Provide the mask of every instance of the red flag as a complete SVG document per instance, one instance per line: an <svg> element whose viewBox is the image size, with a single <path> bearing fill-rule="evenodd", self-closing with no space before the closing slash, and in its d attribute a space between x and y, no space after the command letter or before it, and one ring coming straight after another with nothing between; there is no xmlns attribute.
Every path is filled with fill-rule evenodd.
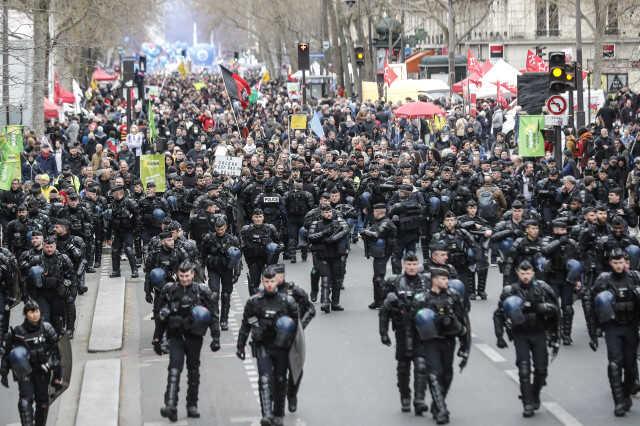
<svg viewBox="0 0 640 426"><path fill-rule="evenodd" d="M384 83L388 86L390 86L398 77L396 73L394 71L389 65L388 60L388 51L385 56L384 65Z"/></svg>
<svg viewBox="0 0 640 426"><path fill-rule="evenodd" d="M526 64L526 68L525 68L527 72L548 72L548 64L540 57L536 55L530 49L527 52Z"/></svg>
<svg viewBox="0 0 640 426"><path fill-rule="evenodd" d="M467 71L469 75L475 73L480 74L478 75L483 75L482 70L477 58L473 55L472 49L468 49L467 58Z"/></svg>
<svg viewBox="0 0 640 426"><path fill-rule="evenodd" d="M235 73L232 72L223 66L220 67L226 89L230 98L235 99L239 101L243 109L247 108L249 104L249 97L251 93L251 89L248 82Z"/></svg>

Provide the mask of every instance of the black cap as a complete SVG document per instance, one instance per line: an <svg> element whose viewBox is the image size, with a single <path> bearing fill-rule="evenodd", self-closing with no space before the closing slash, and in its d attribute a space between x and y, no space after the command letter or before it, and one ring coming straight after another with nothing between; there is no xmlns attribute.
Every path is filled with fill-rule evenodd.
<svg viewBox="0 0 640 426"><path fill-rule="evenodd" d="M564 228L568 227L568 224L566 219L564 218L557 218L553 220L552 221L552 227Z"/></svg>
<svg viewBox="0 0 640 426"><path fill-rule="evenodd" d="M57 218L55 221L55 224L58 225L69 227L69 221L65 219L61 218Z"/></svg>
<svg viewBox="0 0 640 426"><path fill-rule="evenodd" d="M518 200L517 200L512 203L512 209L523 209L523 207L524 207L522 202Z"/></svg>
<svg viewBox="0 0 640 426"><path fill-rule="evenodd" d="M45 237L44 244L56 244L56 237L54 236L50 236L46 238Z"/></svg>
<svg viewBox="0 0 640 426"><path fill-rule="evenodd" d="M385 209L386 211L386 205L383 203L377 203L373 205L373 209Z"/></svg>
<svg viewBox="0 0 640 426"><path fill-rule="evenodd" d="M533 219L529 219L525 221L523 223L525 227L532 226L539 226L539 224L537 220Z"/></svg>
<svg viewBox="0 0 640 426"><path fill-rule="evenodd" d="M429 249L433 252L434 251L447 251L447 246L445 242L441 240L434 240L436 241L432 241L429 245Z"/></svg>
<svg viewBox="0 0 640 426"><path fill-rule="evenodd" d="M320 195L320 199L321 198L329 199L330 197L330 193L326 192L324 192Z"/></svg>
<svg viewBox="0 0 640 426"><path fill-rule="evenodd" d="M110 190L113 192L122 191L124 190L124 186L120 185L116 185Z"/></svg>
<svg viewBox="0 0 640 426"><path fill-rule="evenodd" d="M413 190L413 186L411 185L406 184L402 184L398 186L398 189L401 190L408 191L412 192Z"/></svg>
<svg viewBox="0 0 640 426"><path fill-rule="evenodd" d="M168 238L172 238L172 233L169 231L163 231L158 234L160 239L163 240Z"/></svg>
<svg viewBox="0 0 640 426"><path fill-rule="evenodd" d="M466 204L466 207L477 207L477 203L473 200L469 200Z"/></svg>
<svg viewBox="0 0 640 426"><path fill-rule="evenodd" d="M285 266L283 263L279 263L272 266L274 269L276 274L277 273L284 274L285 272Z"/></svg>
<svg viewBox="0 0 640 426"><path fill-rule="evenodd" d="M321 212L330 211L332 210L332 207L329 205L325 205L327 204L320 206L320 210Z"/></svg>
<svg viewBox="0 0 640 426"><path fill-rule="evenodd" d="M253 216L258 215L262 215L264 214L262 209L258 208L257 208L253 210L252 215Z"/></svg>
<svg viewBox="0 0 640 426"><path fill-rule="evenodd" d="M411 251L407 251L404 255L402 259L404 261L418 261L418 258L415 252Z"/></svg>

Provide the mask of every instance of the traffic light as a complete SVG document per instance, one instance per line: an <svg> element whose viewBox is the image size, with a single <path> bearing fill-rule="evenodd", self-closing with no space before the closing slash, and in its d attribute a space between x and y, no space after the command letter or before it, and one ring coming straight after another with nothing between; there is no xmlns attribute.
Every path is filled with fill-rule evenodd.
<svg viewBox="0 0 640 426"><path fill-rule="evenodd" d="M549 88L550 92L556 94L563 93L569 90L575 90L576 84L575 65L565 63L566 57L564 52L549 52Z"/></svg>
<svg viewBox="0 0 640 426"><path fill-rule="evenodd" d="M360 46L356 46L354 49L355 53L355 61L358 66L363 66L365 63L365 54L364 47Z"/></svg>
<svg viewBox="0 0 640 426"><path fill-rule="evenodd" d="M309 47L309 43L300 42L302 43L298 43L298 68L301 70L310 70Z"/></svg>

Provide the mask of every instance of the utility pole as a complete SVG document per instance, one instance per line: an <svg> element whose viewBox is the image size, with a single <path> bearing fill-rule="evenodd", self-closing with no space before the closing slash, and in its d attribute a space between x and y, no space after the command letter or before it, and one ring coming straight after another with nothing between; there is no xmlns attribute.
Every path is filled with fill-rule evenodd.
<svg viewBox="0 0 640 426"><path fill-rule="evenodd" d="M585 126L585 118L583 94L582 67L583 67L582 56L582 42L581 23L582 17L580 0L575 0L576 10L575 14L576 18L576 63L575 74L577 94L577 107L575 112L576 118L577 130ZM594 46L594 55L600 54L599 52L600 46Z"/></svg>
<svg viewBox="0 0 640 426"><path fill-rule="evenodd" d="M450 97L453 93L453 86L455 82L455 43L454 41L456 36L455 29L455 23L453 5L453 0L448 0L448 67L449 75L448 82L450 89Z"/></svg>
<svg viewBox="0 0 640 426"><path fill-rule="evenodd" d="M2 102L5 109L6 119L5 124L10 125L10 114L9 107L10 103L9 70L9 57L8 26L8 0L3 0L2 13L2 57Z"/></svg>

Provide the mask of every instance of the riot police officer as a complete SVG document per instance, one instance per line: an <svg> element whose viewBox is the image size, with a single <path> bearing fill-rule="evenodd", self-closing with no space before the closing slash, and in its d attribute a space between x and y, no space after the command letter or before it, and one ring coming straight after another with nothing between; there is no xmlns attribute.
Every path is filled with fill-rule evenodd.
<svg viewBox="0 0 640 426"><path fill-rule="evenodd" d="M524 235L523 204L520 200L515 200L512 205L510 217L505 219L497 224L494 230L491 238L492 248L492 258L495 257L494 252L498 254L497 259L499 270L503 277L503 286L510 284L513 273L512 269L513 265L509 260L514 241Z"/></svg>
<svg viewBox="0 0 640 426"><path fill-rule="evenodd" d="M301 231L302 235L300 239L301 253L303 261L306 260L306 255L308 248L308 232L312 224L316 221L321 219L321 208L326 205L330 205L330 194L326 193L321 193L319 200L319 206L309 211L304 218L303 228ZM320 274L317 265L318 264L317 257L312 250L312 262L313 264L310 273L310 288L311 286L310 297L312 302L316 302L319 289Z"/></svg>
<svg viewBox="0 0 640 426"><path fill-rule="evenodd" d="M107 209L107 203L106 198L98 194L98 185L91 185L85 189L83 204L88 212L90 217L93 234L90 240L86 242L87 272L90 273L101 266L102 249L105 233L104 213Z"/></svg>
<svg viewBox="0 0 640 426"><path fill-rule="evenodd" d="M275 178L270 178L265 180L264 187L264 191L258 194L254 200L253 204L255 208L261 209L263 211L265 223L274 225L277 229L281 229L285 218L284 201L281 195L275 191Z"/></svg>
<svg viewBox="0 0 640 426"><path fill-rule="evenodd" d="M38 303L30 299L24 304L23 313L25 318L22 324L12 328L8 334L2 351L3 355L0 364L0 381L5 387L9 387L8 376L9 370L13 371L14 380L18 382L19 394L18 409L22 426L46 426L50 402L49 386L62 387L62 372L58 347L59 336L53 326L43 318Z"/></svg>
<svg viewBox="0 0 640 426"><path fill-rule="evenodd" d="M397 227L397 242L395 248L396 250L392 258L392 269L394 274L399 274L401 271L401 260L404 252L415 252L416 246L419 239L423 212L423 207L419 202L417 197L411 197L413 187L410 185L400 185L398 193L399 195L399 201L391 206L389 210L388 215Z"/></svg>
<svg viewBox="0 0 640 426"><path fill-rule="evenodd" d="M476 246L480 253L475 270L471 272L469 278L472 283L471 286L477 290L477 296L482 300L487 300L486 286L489 266L487 248L489 239L492 235L489 222L478 215L478 208L477 203L473 200L467 201L467 214L459 217L458 222L461 228L467 230L475 240ZM475 300L476 294L474 293L470 295L471 300Z"/></svg>
<svg viewBox="0 0 640 426"><path fill-rule="evenodd" d="M24 203L16 207L17 217L9 222L6 227L6 234L4 238L10 251L18 258L25 251L29 249L29 242L27 237L31 229L30 228L28 220L28 208Z"/></svg>
<svg viewBox="0 0 640 426"><path fill-rule="evenodd" d="M299 324L304 331L317 313L314 306L305 290L290 281L285 281L285 264L275 264L273 267L278 285L278 292L290 296L296 303L298 307L300 323ZM292 364L292 357L290 357L287 393L288 410L293 413L297 411L297 394L301 383L302 375L302 364L296 369ZM299 334L302 335L299 329Z"/></svg>
<svg viewBox="0 0 640 426"><path fill-rule="evenodd" d="M124 195L124 186L115 186L111 192L113 199L111 206L110 218L108 221L107 238L113 238L111 247L112 269L111 278L120 277L120 259L122 251L124 250L130 265L132 273L131 278L138 278L138 273L135 255L133 248L133 233L139 221L138 212L138 208L136 202Z"/></svg>
<svg viewBox="0 0 640 426"><path fill-rule="evenodd" d="M2 348L5 336L8 330L10 321L10 310L18 301L21 295L20 285L18 281L18 262L14 255L8 250L4 248L0 248L0 348Z"/></svg>
<svg viewBox="0 0 640 426"><path fill-rule="evenodd" d="M170 231L164 231L159 234L160 244L158 247L148 253L144 266L145 278L144 287L146 303L153 303L153 316L155 325L152 343L155 352L161 354L162 337L164 333L163 326L163 322L160 318L159 311L161 301L159 297L162 289L167 282L174 281L177 270L182 261L186 260L175 248L175 241Z"/></svg>
<svg viewBox="0 0 640 426"><path fill-rule="evenodd" d="M460 367L461 371L466 365L469 355L471 340L470 322L464 305L463 298L459 291L465 292L463 285L457 290L449 287L449 274L446 268L432 268L430 272L431 280L430 287L423 293L416 294L412 302L412 311L411 315L413 322L415 355L414 362L415 389L414 410L418 416L428 409L424 403L425 387L427 381L433 401L431 411L436 424L445 424L449 422L449 414L445 400L453 379L453 365L456 337L460 343L457 355L461 358Z"/></svg>
<svg viewBox="0 0 640 426"><path fill-rule="evenodd" d="M262 275L262 289L250 298L245 305L241 327L238 335L236 356L241 360L245 359L245 347L250 334L252 354L257 360L259 379L259 390L262 415L261 426L282 426L287 384L288 354L296 334L299 320L298 307L294 299L286 294L278 293L276 275L273 268L267 268Z"/></svg>
<svg viewBox="0 0 640 426"><path fill-rule="evenodd" d="M248 269L248 282L250 295L255 294L259 286L260 276L266 265L276 263L280 247L278 243L279 239L277 230L273 225L264 223L264 215L262 209L255 209L251 216L252 223L242 227L241 232L241 247Z"/></svg>
<svg viewBox="0 0 640 426"><path fill-rule="evenodd" d="M314 206L314 201L313 196L309 191L304 191L302 182L296 181L293 185L293 189L284 194L284 206L286 213L287 226L288 230L287 234L289 239L287 249L288 254L292 263L296 263L296 251L299 242L298 237L300 229L303 225L305 216ZM303 256L303 260L306 260L306 256Z"/></svg>
<svg viewBox="0 0 640 426"><path fill-rule="evenodd" d="M80 196L75 192L68 194L68 204L62 211L59 217L65 218L69 224L69 232L71 236L76 237L82 241L85 248L83 251L84 258L82 276L85 272L90 273L94 273L93 263L93 259L89 262L87 251L89 246L95 247L93 222L92 217L86 208L80 202ZM81 290L86 287L83 284L80 289ZM80 294L85 293L82 290Z"/></svg>
<svg viewBox="0 0 640 426"><path fill-rule="evenodd" d="M364 230L360 233L364 241L365 253L366 258L373 257L373 276L372 280L373 288L373 302L369 305L369 309L379 309L384 299L384 288L383 288L387 264L394 248L397 230L393 222L386 217L386 207L384 203L378 203L373 205L372 212L372 220L368 228Z"/></svg>
<svg viewBox="0 0 640 426"><path fill-rule="evenodd" d="M233 292L233 285L237 280L239 275L241 260L240 242L238 238L227 231L227 221L225 215L217 214L215 220L215 232L209 232L204 236L201 251L201 260L203 265L206 265L208 274L208 283L212 292L220 295L221 306L220 325L222 331L228 330L228 316L230 308L231 293Z"/></svg>
<svg viewBox="0 0 640 426"><path fill-rule="evenodd" d="M508 346L503 336L505 328L509 337L513 342L516 350L516 363L519 372L520 388L524 417L531 417L540 406L540 392L546 381L549 356L547 349L547 345L551 348L554 358L559 350L559 325L560 313L556 294L550 286L543 281L535 279L534 267L528 260L524 260L517 267L517 281L503 288L497 308L494 314L494 324L498 347L502 349ZM531 378L533 366L533 383Z"/></svg>
<svg viewBox="0 0 640 426"><path fill-rule="evenodd" d="M344 276L344 266L342 256L346 255L346 248L345 240L349 235L349 228L346 222L340 217L334 217L333 210L330 205L322 205L321 210L321 219L313 222L310 227L308 238L311 244L311 248L317 259L317 265L321 281L321 310L326 313L333 311L343 311L344 309L340 304L340 293Z"/></svg>
<svg viewBox="0 0 640 426"><path fill-rule="evenodd" d="M75 274L72 262L67 255L61 253L57 250L55 237L51 236L44 239L42 254L27 258L21 269L27 271L26 288L28 297L37 301L45 321L50 322L58 334L65 333L65 304L67 300L73 293Z"/></svg>
<svg viewBox="0 0 640 426"><path fill-rule="evenodd" d="M539 275L543 274L542 266L544 259L541 253L542 243L538 221L534 219L525 220L525 235L515 240L505 263L503 273L508 275L509 281L515 281L515 267L525 260L532 264Z"/></svg>
<svg viewBox="0 0 640 426"><path fill-rule="evenodd" d="M183 177L179 175L175 175L170 179L173 183L173 187L164 194L164 197L169 207L170 213L172 218L180 223L183 229L185 229L188 234L189 228L189 220L190 212L193 206L189 201L190 190L183 187Z"/></svg>
<svg viewBox="0 0 640 426"><path fill-rule="evenodd" d="M217 295L211 292L206 284L194 282L195 266L191 263L186 261L181 263L178 269L176 282L170 283L164 286L160 294L159 315L164 324L163 330L166 330L170 357L168 369L168 380L164 399L165 405L160 412L162 416L174 422L177 420L177 408L180 376L186 360L188 389L187 390L187 415L191 418L200 418L197 406L198 401L200 378L200 354L203 343L203 337L209 329L212 340L209 348L214 352L220 350L219 329L219 320L217 306Z"/></svg>
<svg viewBox="0 0 640 426"><path fill-rule="evenodd" d="M568 235L566 218L555 218L551 224L553 235L546 237L543 241L541 252L548 261L546 276L546 281L554 290L560 301L562 315L561 332L562 345L572 345L571 333L574 313L573 304L574 293L581 289L581 282L582 264L577 260L579 256L579 248L577 242Z"/></svg>
<svg viewBox="0 0 640 426"><path fill-rule="evenodd" d="M156 183L150 180L146 187L146 196L141 199L139 203L140 214L142 219L140 224L142 229L141 237L143 245L143 252L146 252L149 241L153 236L158 234L161 230L161 225L164 218L169 215L169 207L166 200L156 194Z"/></svg>
<svg viewBox="0 0 640 426"><path fill-rule="evenodd" d="M420 267L416 253L409 252L404 255L402 263L403 271L401 275L391 277L385 281L385 298L379 313L379 331L382 344L391 347L391 340L388 334L389 322L392 321L395 334L396 347L395 356L397 363L397 384L400 394L402 412L409 412L411 408L411 390L409 385L411 374L411 365L414 355L414 340L411 316L411 304L415 294L424 292L427 286L427 278L423 275L418 273ZM420 406L420 401L414 399L414 406Z"/></svg>
<svg viewBox="0 0 640 426"><path fill-rule="evenodd" d="M637 391L635 384L635 377L637 373L638 335L640 320L640 274L636 271L626 271L625 253L617 248L609 257L610 272L601 274L597 279L593 287L587 289L585 308L585 314L591 341L590 346L595 352L598 347L598 329L603 331L607 347L608 367L608 376L614 402L614 416L619 417L624 416L630 410L632 403L631 394Z"/></svg>

